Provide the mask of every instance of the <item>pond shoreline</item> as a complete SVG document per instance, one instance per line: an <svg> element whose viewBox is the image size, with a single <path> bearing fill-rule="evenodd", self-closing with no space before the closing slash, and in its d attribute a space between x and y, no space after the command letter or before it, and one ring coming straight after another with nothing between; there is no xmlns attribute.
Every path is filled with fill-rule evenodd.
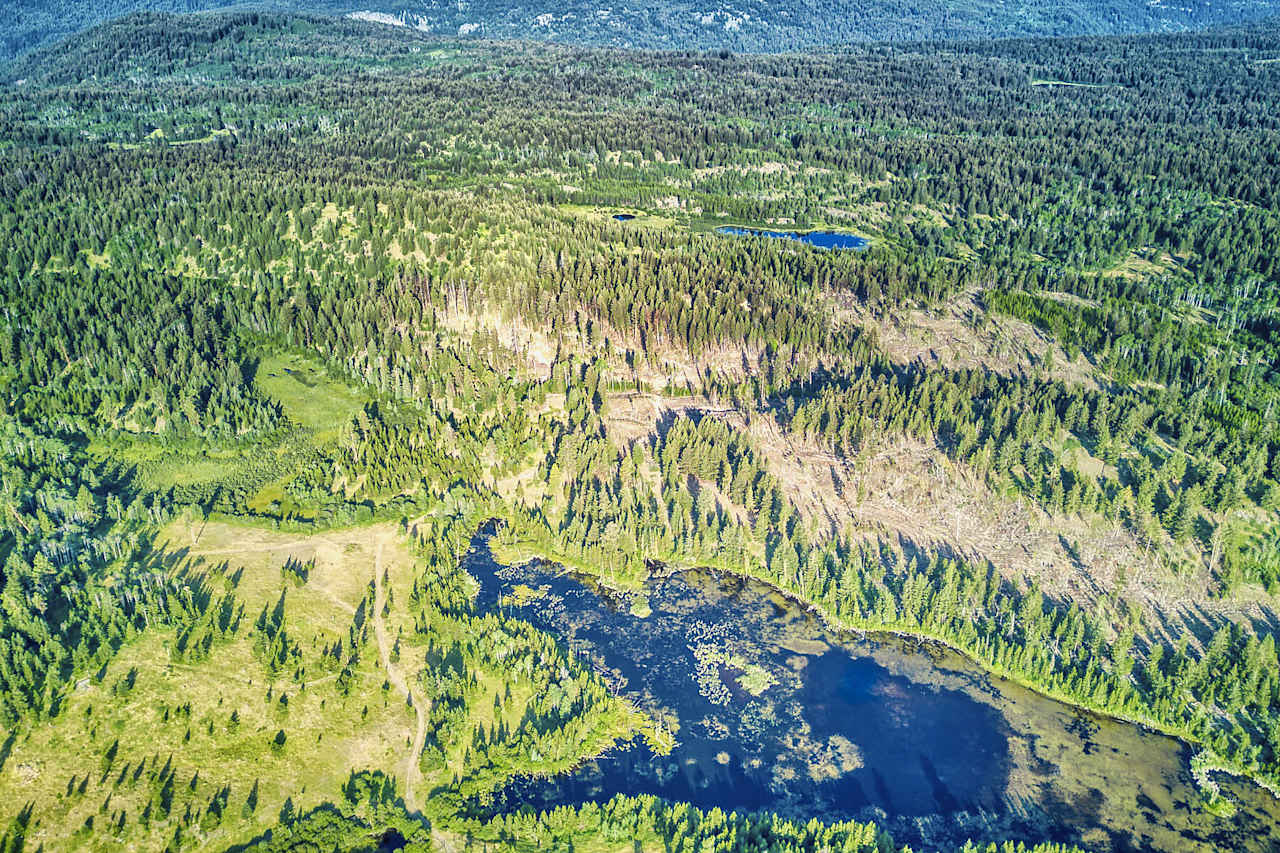
<svg viewBox="0 0 1280 853"><path fill-rule="evenodd" d="M481 584L480 600L512 608L510 613L553 635L632 704L676 736L674 753L657 758L641 736L621 739L566 774L540 773L494 789L500 811L526 803L536 810L623 795L651 794L675 802L800 819L874 821L921 849L943 848L964 836L1062 842L1099 850L1143 849L1143 838L1156 839L1156 850L1267 849L1280 822L1275 798L1246 782L1220 777L1225 801L1240 805L1234 816L1209 811L1189 766L1193 749L1158 729L1077 705L1000 675L957 647L927 633L844 624L802 596L742 570L652 560L615 579L535 553L528 540L516 542L499 539L479 542L465 569ZM1185 833L1185 845L1170 833Z"/></svg>
<svg viewBox="0 0 1280 853"><path fill-rule="evenodd" d="M782 587L772 580L744 570L714 565L701 566L674 564L655 559L645 559L646 578L667 578L683 572L704 571L760 582L798 607L818 618L829 630L873 641L876 635L887 636L929 644L954 652L987 674L1098 719L1134 726L1144 731L1172 738L1193 749L1198 749L1210 771L1246 781L1269 793L1275 800L1280 801L1280 787L1251 773L1205 747L1203 742L1185 731L1170 728L1148 718L1135 717L1087 704L983 661L968 650L941 636L917 629L882 625L861 626L846 622L800 594ZM636 594L584 565L571 565L533 553L524 562L536 560L555 567L563 574L581 574L592 578L619 595L628 596ZM1199 806L1208 811L1212 789L1203 785L1200 777L1195 779L1205 800Z"/></svg>
<svg viewBox="0 0 1280 853"><path fill-rule="evenodd" d="M717 567L670 567L660 561L652 560L645 564L660 567L649 572L651 577L668 577L682 572L697 570L728 574L762 583L819 619L833 632L857 635L861 639L875 641L875 636L888 636L916 641L946 649L960 655L985 673L1102 720L1122 723L1138 727L1145 731L1170 737L1192 748L1200 748L1206 759L1207 773L1218 772L1247 781L1266 791L1280 802L1280 788L1240 768L1231 766L1227 760L1204 748L1203 742L1183 732L1166 727L1152 720L1132 717L1105 709L1091 706L986 663L950 640L925 631L887 627L860 627L846 622L830 614L818 604L769 580L747 572ZM1202 775L1194 775L1204 794L1209 792Z"/></svg>

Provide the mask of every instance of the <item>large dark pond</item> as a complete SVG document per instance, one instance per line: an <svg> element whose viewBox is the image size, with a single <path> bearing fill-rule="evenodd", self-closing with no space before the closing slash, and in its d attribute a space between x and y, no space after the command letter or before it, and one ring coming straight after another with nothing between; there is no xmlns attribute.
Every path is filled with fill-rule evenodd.
<svg viewBox="0 0 1280 853"><path fill-rule="evenodd" d="M677 744L670 756L657 756L640 742L624 745L570 773L548 779L519 779L497 797L495 808L548 807L643 793L730 810L768 810L799 818L874 820L917 849L949 846L968 837L1070 841L1095 850L1280 850L1280 802L1255 786L1224 779L1224 791L1241 803L1235 818L1220 820L1200 810L1188 767L1189 749L1172 739L1082 713L995 678L946 648L893 638L840 635L795 602L764 583L698 570L651 578L642 594L622 595L542 562L503 568L494 562L482 536L463 565L480 584L480 604L505 609L554 634L595 667L615 689L674 731Z"/></svg>
<svg viewBox="0 0 1280 853"><path fill-rule="evenodd" d="M791 240L826 249L848 249L861 250L867 248L869 241L862 237L845 233L825 231L793 232L786 232L745 228L737 226L723 226L716 229L717 233L735 236L752 236Z"/></svg>

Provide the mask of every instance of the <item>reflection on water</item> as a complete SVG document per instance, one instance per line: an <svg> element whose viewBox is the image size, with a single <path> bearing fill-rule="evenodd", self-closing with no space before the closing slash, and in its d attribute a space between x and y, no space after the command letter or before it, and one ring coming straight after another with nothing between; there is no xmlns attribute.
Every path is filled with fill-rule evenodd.
<svg viewBox="0 0 1280 853"><path fill-rule="evenodd" d="M866 638L837 634L804 608L763 583L699 570L652 578L641 596L622 596L544 563L499 567L480 538L464 565L480 583L480 605L506 608L559 638L596 668L609 683L675 732L677 746L670 756L657 756L641 743L627 744L558 778L518 780L498 796L498 808L543 807L607 799L616 794L650 793L707 808L774 811L797 818L874 820L917 848L952 844L967 837L1072 841L1097 850L1271 850L1280 847L1280 803L1256 787L1226 781L1224 789L1243 803L1238 816L1225 822L1198 811L1182 744L1132 726L1094 718L987 675L950 650L885 636Z"/></svg>

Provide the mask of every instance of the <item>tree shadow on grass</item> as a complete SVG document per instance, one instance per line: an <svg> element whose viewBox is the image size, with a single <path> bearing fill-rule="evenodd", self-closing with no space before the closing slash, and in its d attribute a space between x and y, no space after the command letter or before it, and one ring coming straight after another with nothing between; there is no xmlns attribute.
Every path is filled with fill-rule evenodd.
<svg viewBox="0 0 1280 853"><path fill-rule="evenodd" d="M328 849L366 853L392 853L413 844L428 845L431 837L431 824L426 818L410 813L392 778L379 771L352 772L342 791L342 804L324 803L303 814L295 815L290 802L282 811L280 823L248 841L227 848L225 853L274 853L302 849ZM358 807L366 816L355 814Z"/></svg>

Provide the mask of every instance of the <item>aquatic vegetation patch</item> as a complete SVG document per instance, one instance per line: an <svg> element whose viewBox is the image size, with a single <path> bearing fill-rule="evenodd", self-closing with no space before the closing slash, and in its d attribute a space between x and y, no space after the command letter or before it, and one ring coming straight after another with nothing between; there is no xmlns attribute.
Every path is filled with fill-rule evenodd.
<svg viewBox="0 0 1280 853"><path fill-rule="evenodd" d="M865 765L862 753L858 746L846 737L837 734L832 736L824 743L817 744L810 755L808 771L811 778L816 782L836 778L859 769Z"/></svg>
<svg viewBox="0 0 1280 853"><path fill-rule="evenodd" d="M695 658L695 679L700 693L712 704L727 706L733 697L720 676L720 668L724 661L722 649L709 645L698 645L689 647Z"/></svg>
<svg viewBox="0 0 1280 853"><path fill-rule="evenodd" d="M546 587L534 588L524 584L516 584L509 593L502 598L503 605L517 608L526 606L541 601L547 594Z"/></svg>
<svg viewBox="0 0 1280 853"><path fill-rule="evenodd" d="M717 704L728 704L732 697L722 678L722 670L726 669L739 671L735 679L740 688L753 696L758 697L777 683L777 678L766 668L750 661L741 654L729 652L723 648L704 644L690 647L696 662L696 677L699 688L707 698Z"/></svg>
<svg viewBox="0 0 1280 853"><path fill-rule="evenodd" d="M754 696L760 696L778 681L773 676L766 668L735 655L726 658L726 664L734 668L742 670L742 674L737 679L740 686Z"/></svg>
<svg viewBox="0 0 1280 853"><path fill-rule="evenodd" d="M701 693L715 704L729 704L731 694L723 678L723 670L735 670L738 674L734 677L737 685L752 696L758 697L779 681L766 667L752 661L744 653L729 647L724 624L715 625L699 622L692 627L691 634L703 641L688 645L695 658L695 676Z"/></svg>

